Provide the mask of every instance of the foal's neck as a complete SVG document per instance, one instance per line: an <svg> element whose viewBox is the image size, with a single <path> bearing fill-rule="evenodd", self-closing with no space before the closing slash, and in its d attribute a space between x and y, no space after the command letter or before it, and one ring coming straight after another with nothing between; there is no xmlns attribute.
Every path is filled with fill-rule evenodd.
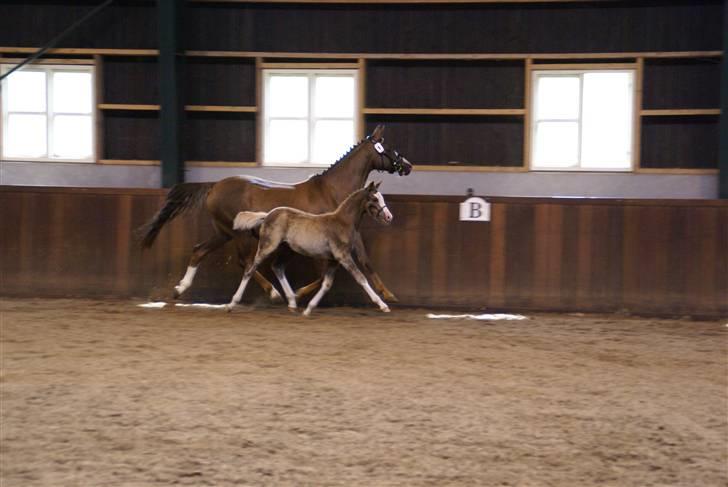
<svg viewBox="0 0 728 487"><path fill-rule="evenodd" d="M366 189L361 189L351 194L340 204L335 213L339 220L347 227L358 228L365 212L364 205L367 195Z"/></svg>

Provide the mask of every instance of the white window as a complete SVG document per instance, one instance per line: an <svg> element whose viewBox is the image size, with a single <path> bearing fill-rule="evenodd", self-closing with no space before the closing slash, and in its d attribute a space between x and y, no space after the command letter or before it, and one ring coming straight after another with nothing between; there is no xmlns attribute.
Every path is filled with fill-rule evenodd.
<svg viewBox="0 0 728 487"><path fill-rule="evenodd" d="M355 70L330 70L273 69L264 71L264 165L326 166L331 164L345 153L356 141L357 126L356 107L357 79Z"/></svg>
<svg viewBox="0 0 728 487"><path fill-rule="evenodd" d="M544 170L626 171L632 169L633 111L633 84L634 72L630 70L548 71L540 70L533 72L533 92L534 108L532 112L531 135L532 144L531 169Z"/></svg>
<svg viewBox="0 0 728 487"><path fill-rule="evenodd" d="M94 153L93 88L93 68L89 66L41 66L25 67L12 73L2 80L2 158L8 160L75 161L92 162ZM13 66L2 64L2 72L6 74Z"/></svg>

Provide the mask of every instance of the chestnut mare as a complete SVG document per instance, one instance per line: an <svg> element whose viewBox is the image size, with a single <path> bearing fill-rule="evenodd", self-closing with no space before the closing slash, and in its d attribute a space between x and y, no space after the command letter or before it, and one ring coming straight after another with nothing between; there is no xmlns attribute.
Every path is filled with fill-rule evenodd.
<svg viewBox="0 0 728 487"><path fill-rule="evenodd" d="M233 229L242 231L259 229L259 244L253 263L246 269L240 284L231 301L226 307L229 312L240 302L249 280L263 261L285 243L296 252L326 262L322 286L316 295L312 298L303 314L308 317L324 295L331 287L336 270L339 264L347 270L364 289L372 300L383 312L390 312L389 308L371 288L366 278L356 265L352 256L354 243L362 217L366 213L379 222L389 225L393 218L378 190L380 183L370 183L367 187L354 192L341 203L335 211L317 215L286 207L279 207L267 213L243 211L235 217ZM285 275L285 265L279 262L273 264L273 270L287 298L289 309L293 311L297 307L294 293Z"/></svg>
<svg viewBox="0 0 728 487"><path fill-rule="evenodd" d="M195 245L185 275L175 288L175 298L190 288L200 262L209 254L234 238L240 264L245 270L250 266L256 249L253 232L240 233L233 231L233 220L240 211L269 211L277 207L286 206L317 214L332 211L350 194L363 186L371 171L375 170L408 175L413 167L410 162L395 150L391 150L382 144L384 127L379 124L369 136L350 149L344 156L326 170L302 182L291 184L278 183L252 177L230 177L215 183L182 183L174 186L167 195L163 206L150 221L138 229L143 236L141 244L145 248L150 247L165 224L189 209L204 205L213 219L214 235L206 241ZM396 302L396 297L389 291L372 268L358 230L354 235L353 246L357 258L377 290L388 300ZM280 294L264 276L257 272L253 276L273 300L280 299ZM321 282L321 278L297 291L299 297L316 289ZM291 251L278 255L276 259L285 259L291 256Z"/></svg>

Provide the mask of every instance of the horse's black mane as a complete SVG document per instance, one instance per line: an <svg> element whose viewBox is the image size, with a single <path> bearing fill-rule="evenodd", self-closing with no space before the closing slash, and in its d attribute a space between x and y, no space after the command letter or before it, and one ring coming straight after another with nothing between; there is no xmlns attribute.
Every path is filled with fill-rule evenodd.
<svg viewBox="0 0 728 487"><path fill-rule="evenodd" d="M352 146L337 160L330 166L319 173L315 174L315 176L322 176L326 174L330 170L337 166L341 162L345 159L357 148L364 142L368 139L364 138L359 141Z"/></svg>

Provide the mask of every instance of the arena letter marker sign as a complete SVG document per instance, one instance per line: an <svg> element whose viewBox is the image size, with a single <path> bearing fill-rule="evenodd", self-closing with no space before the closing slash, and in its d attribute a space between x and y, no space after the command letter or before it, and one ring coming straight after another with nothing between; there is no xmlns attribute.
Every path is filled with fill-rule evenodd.
<svg viewBox="0 0 728 487"><path fill-rule="evenodd" d="M490 221L490 204L482 198L471 196L460 204L460 221L483 221L487 222Z"/></svg>

